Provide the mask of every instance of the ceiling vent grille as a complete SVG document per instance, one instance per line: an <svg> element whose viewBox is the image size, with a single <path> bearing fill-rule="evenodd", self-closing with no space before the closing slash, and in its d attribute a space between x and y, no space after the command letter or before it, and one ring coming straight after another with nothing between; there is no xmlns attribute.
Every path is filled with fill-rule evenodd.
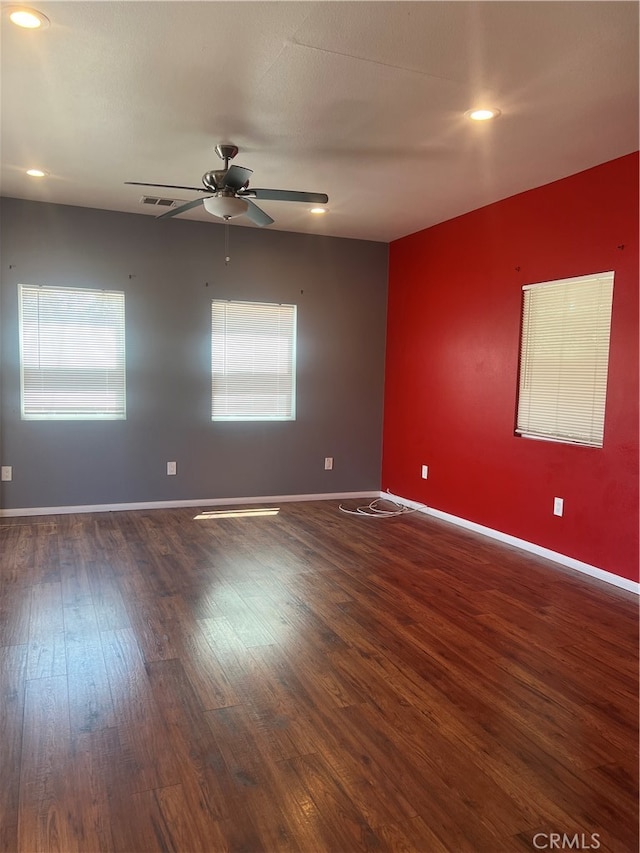
<svg viewBox="0 0 640 853"><path fill-rule="evenodd" d="M184 202L180 200L143 195L140 200L141 205L149 205L167 208L173 207Z"/></svg>

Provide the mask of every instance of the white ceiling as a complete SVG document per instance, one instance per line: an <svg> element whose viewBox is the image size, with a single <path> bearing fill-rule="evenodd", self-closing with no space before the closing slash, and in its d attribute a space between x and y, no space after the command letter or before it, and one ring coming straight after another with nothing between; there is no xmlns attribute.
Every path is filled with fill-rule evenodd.
<svg viewBox="0 0 640 853"><path fill-rule="evenodd" d="M144 190L123 185L128 180L200 186L202 173L221 165L213 150L217 142L235 143L241 150L234 163L253 169L253 186L329 193L329 212L323 217L309 215L308 205L271 201L260 204L275 220L274 229L389 241L481 206L631 152L638 149L638 2L231 2L44 2L29 0L52 21L45 31L20 30L2 16L1 195L152 215L159 211L139 206L142 192L190 200L198 193ZM484 125L468 121L463 112L481 104L500 108L502 116ZM200 207L179 217L219 223ZM34 165L51 173L38 181L23 174Z"/></svg>

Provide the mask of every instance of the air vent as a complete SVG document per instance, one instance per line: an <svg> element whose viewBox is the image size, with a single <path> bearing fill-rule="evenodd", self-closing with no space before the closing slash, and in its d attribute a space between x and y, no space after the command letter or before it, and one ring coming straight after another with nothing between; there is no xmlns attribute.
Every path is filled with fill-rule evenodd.
<svg viewBox="0 0 640 853"><path fill-rule="evenodd" d="M175 199L147 196L146 195L141 197L140 202L143 205L159 206L166 208L177 206L185 202L184 201Z"/></svg>

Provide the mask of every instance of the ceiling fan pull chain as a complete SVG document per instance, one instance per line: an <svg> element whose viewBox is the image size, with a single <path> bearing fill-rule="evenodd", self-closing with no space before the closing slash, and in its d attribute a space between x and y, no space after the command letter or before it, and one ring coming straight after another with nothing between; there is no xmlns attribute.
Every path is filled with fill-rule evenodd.
<svg viewBox="0 0 640 853"><path fill-rule="evenodd" d="M225 221L224 228L225 253L225 266L229 266L228 265L230 261L229 248L229 225L228 221Z"/></svg>

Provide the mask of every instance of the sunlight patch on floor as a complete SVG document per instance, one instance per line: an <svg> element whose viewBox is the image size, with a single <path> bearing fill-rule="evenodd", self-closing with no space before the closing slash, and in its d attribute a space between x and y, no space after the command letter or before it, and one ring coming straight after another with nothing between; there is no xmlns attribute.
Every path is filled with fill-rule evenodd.
<svg viewBox="0 0 640 853"><path fill-rule="evenodd" d="M218 510L201 513L195 516L193 520L202 520L224 518L241 518L267 516L273 516L279 514L279 508L250 508L248 509L226 510Z"/></svg>

